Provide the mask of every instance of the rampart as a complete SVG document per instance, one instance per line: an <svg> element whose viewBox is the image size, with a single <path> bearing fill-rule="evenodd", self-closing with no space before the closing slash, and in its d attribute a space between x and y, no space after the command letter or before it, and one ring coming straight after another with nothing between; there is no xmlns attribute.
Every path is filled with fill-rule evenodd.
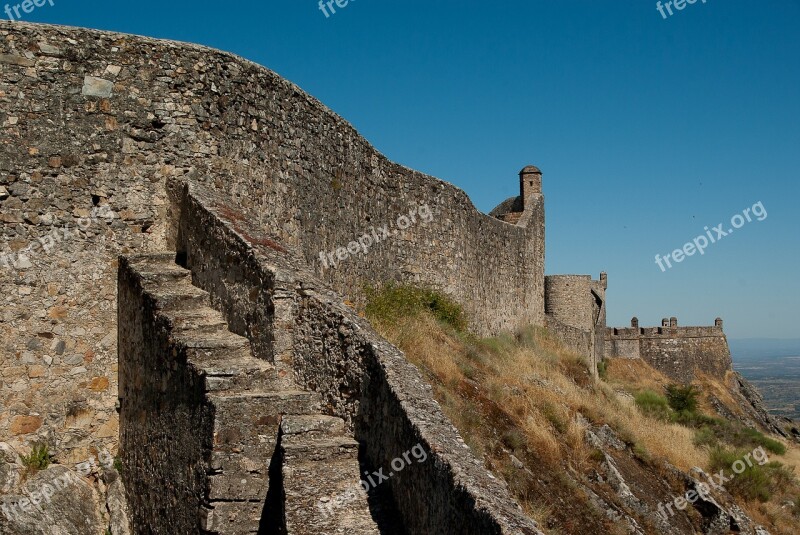
<svg viewBox="0 0 800 535"><path fill-rule="evenodd" d="M269 70L235 56L193 45L83 29L0 22L0 250L6 255L0 263L0 291L5 298L0 320L3 411L0 415L0 434L17 446L39 440L52 443L62 462L78 462L96 449L116 446L118 427L116 369L117 341L115 272L119 253L159 251L175 247L170 233L167 179L180 178L229 194L234 204L306 263L317 276L356 303L361 303L363 286L397 280L438 287L465 305L475 331L484 334L544 322L544 236L542 195L533 195L525 216L513 225L479 213L461 189L386 160L347 123L313 98ZM390 235L364 254L351 254L339 261L338 252L362 236L388 225ZM408 224L400 218L424 207L432 218ZM322 265L328 252L336 252L338 267Z"/></svg>
<svg viewBox="0 0 800 535"><path fill-rule="evenodd" d="M409 533L449 534L456 525L460 533L539 534L535 524L524 516L504 486L486 472L433 400L431 388L398 350L379 337L341 298L256 227L226 197L198 191L188 185L176 188L178 223L176 260L189 269L198 293L184 291L184 298L161 294L162 305L154 306L143 288L156 281L175 276L168 266L154 269L147 275L137 274L136 260L125 259L120 270L122 436L136 532L172 526L193 534L192 520L201 509L210 533L247 533L247 515L257 514L253 528L272 529L288 513L271 510L270 494L286 495L287 511L294 505L282 487L291 476L281 473L280 454L267 461L275 448L282 448L273 399L308 396L297 388L319 394L321 411L344 420L347 432L361 444L359 460L362 469L377 470L419 443L430 458L383 483L382 498L392 503ZM228 358L232 341L216 331L195 336L168 333L184 320L159 321L161 315L180 308L179 317L197 318L191 309L206 291L213 307L221 310L231 330L249 340L253 355L274 364L277 374L265 383L242 377L248 388L221 386L214 381L230 380L242 366L242 357ZM153 472L172 482L168 497L153 496ZM323 461L312 474L315 480L326 481L338 465ZM291 415L314 399L279 409ZM224 519L239 514L241 524L226 528ZM250 425L258 429L259 448L252 447ZM265 462L265 469L240 472L239 466L256 466ZM248 311L266 309L273 322ZM262 488L261 500L242 491ZM263 339L272 341L264 353L257 348ZM143 423L142 416L152 411L160 415ZM240 477L248 480L246 487L234 484ZM159 508L172 503L170 515ZM180 500L181 495L196 497L192 500ZM177 284L164 285L165 292Z"/></svg>
<svg viewBox="0 0 800 535"><path fill-rule="evenodd" d="M718 378L724 378L726 372L732 370L732 360L726 337L723 331L723 321L718 318L713 326L689 327L679 327L677 317L662 320L662 327L639 328L638 318L633 318L631 328L607 328L605 336L605 356L613 358L641 358L676 381L691 382L697 370Z"/></svg>
<svg viewBox="0 0 800 535"><path fill-rule="evenodd" d="M249 525L264 506L266 459L283 433L301 432L277 427L283 415L318 411L343 419L364 467L382 468L415 443L424 446L432 458L385 486L411 532L446 533L456 520L473 533L537 533L536 525L524 516L504 487L481 466L441 412L419 372L341 301L360 302L364 285L403 281L439 288L464 304L474 330L482 335L544 321L544 218L542 194L534 195L516 225L479 213L460 189L386 160L340 117L278 75L236 56L192 45L89 30L0 22L0 283L5 305L0 316L1 436L16 446L47 441L61 463L79 462L103 446L116 452L120 436L135 531L165 532L170 526L181 532L254 532ZM177 267L159 271L161 264L142 254L172 250L191 273L192 290ZM224 206L188 203L182 184L204 187L212 201L225 192ZM365 234L382 237L366 254L340 254ZM352 456L353 442L338 436L337 455ZM287 458L301 450L284 441ZM183 307L201 305L202 315ZM252 362L274 365L266 372ZM265 257L264 250L286 256Z"/></svg>
<svg viewBox="0 0 800 535"><path fill-rule="evenodd" d="M546 327L568 347L580 355L585 355L589 360L589 366L594 374L597 370L597 363L604 358L606 321L606 293L608 281L606 273L601 273L599 280L594 280L588 275L553 275L545 277L545 301Z"/></svg>

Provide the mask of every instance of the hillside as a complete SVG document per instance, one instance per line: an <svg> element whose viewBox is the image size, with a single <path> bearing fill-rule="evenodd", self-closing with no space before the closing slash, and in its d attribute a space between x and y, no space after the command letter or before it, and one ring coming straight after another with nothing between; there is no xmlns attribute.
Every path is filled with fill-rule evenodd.
<svg viewBox="0 0 800 535"><path fill-rule="evenodd" d="M725 384L704 377L696 381L692 390L667 399L670 380L640 360L610 360L601 369L601 380L595 383L581 358L564 349L545 329L533 328L489 339L478 339L464 332L458 306L437 294L406 287L389 287L373 293L365 312L381 333L398 346L434 386L434 395L469 445L493 473L502 477L528 513L551 533L726 533L730 530L754 534L759 526L773 534L795 534L800 526L800 485L794 473L800 462L800 449L740 423L748 419L730 373ZM711 485L707 500L699 499L684 511L666 505L690 491L704 489L700 483L722 470L729 475L747 457L760 460L722 487Z"/></svg>

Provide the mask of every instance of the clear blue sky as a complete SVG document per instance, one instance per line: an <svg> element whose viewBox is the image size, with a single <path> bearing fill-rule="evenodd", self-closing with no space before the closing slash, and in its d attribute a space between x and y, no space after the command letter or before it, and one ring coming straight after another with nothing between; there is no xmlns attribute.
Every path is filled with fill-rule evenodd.
<svg viewBox="0 0 800 535"><path fill-rule="evenodd" d="M800 156L800 0L700 0L664 20L651 0L551 0L547 1L355 0L327 20L315 0L228 2L174 1L98 2L59 0L38 9L25 20L107 29L194 42L237 53L277 71L334 109L391 159L462 187L484 212L518 191L516 173L528 163L543 169L547 202L547 273L609 273L609 323L623 326L636 314L644 325L657 325L663 316L678 316L682 324L711 324L716 316L724 316L729 337L800 337L798 266L800 262L798 201ZM752 223L663 273L654 262L656 252L665 255L722 221L728 230L730 217L761 200L769 217Z"/></svg>

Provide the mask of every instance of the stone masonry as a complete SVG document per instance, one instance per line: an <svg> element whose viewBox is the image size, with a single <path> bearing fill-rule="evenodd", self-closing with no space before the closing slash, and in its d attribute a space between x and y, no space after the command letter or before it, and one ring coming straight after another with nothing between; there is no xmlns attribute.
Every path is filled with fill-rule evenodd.
<svg viewBox="0 0 800 535"><path fill-rule="evenodd" d="M637 318L632 318L631 328L607 328L605 335L605 355L610 358L641 358L655 368L674 380L687 383L692 381L698 370L718 379L724 379L727 372L732 370L732 360L726 337L723 331L723 320L717 317L714 326L704 327L679 327L677 317L663 319L661 327L641 328Z"/></svg>
<svg viewBox="0 0 800 535"><path fill-rule="evenodd" d="M604 357L605 346L604 341L606 326L606 305L607 273L601 273L599 280L592 280L590 276L570 275L546 276L545 281L545 301L546 325L549 331L555 335L568 347L577 353L588 357L590 368L593 374L597 375L597 365Z"/></svg>
<svg viewBox="0 0 800 535"><path fill-rule="evenodd" d="M248 533L341 534L403 533L449 534L455 527L459 533L538 534L536 524L524 516L504 485L486 471L442 413L418 371L397 350L374 334L369 325L284 247L255 226L226 196L181 182L171 184L177 252L122 257L119 275L121 450L134 532L236 535ZM389 480L367 497L358 493L340 503L337 499L359 484L362 473L374 474L383 467ZM396 462L415 447L426 454L402 470Z"/></svg>
<svg viewBox="0 0 800 535"><path fill-rule="evenodd" d="M316 275L356 304L363 303L363 286L402 281L437 287L463 303L476 333L489 334L530 324L544 325L544 216L542 195L529 192L529 211L514 225L477 212L463 190L386 160L341 118L277 74L236 56L193 45L90 30L0 21L0 340L0 436L18 449L40 440L51 444L59 462L78 462L104 448L117 451L117 375L116 272L119 254L175 250L174 237L169 235L168 178L183 178L229 194L235 205L299 256ZM394 223L390 238L334 267L322 265L319 254L342 249L362 235ZM432 219L399 229L398 218L425 205Z"/></svg>
<svg viewBox="0 0 800 535"><path fill-rule="evenodd" d="M677 377L687 377L687 360L719 374L731 361L722 329L664 327L665 332L605 330L607 277L544 276L545 216L541 170L531 165L519 172L520 195L502 203L489 215L479 213L461 189L387 160L340 117L277 74L236 56L195 45L99 31L0 21L0 439L21 452L34 442L47 442L61 464L77 463L105 448L120 455L125 471L135 533L254 533L272 529L300 533L317 523L332 533L389 533L386 522L395 522L414 533L445 533L456 524L466 533L539 533L535 523L523 515L506 490L474 457L442 413L417 370L347 305L363 305L365 286L399 281L437 288L463 304L473 332L486 336L528 325L546 326L594 365L604 355L639 355ZM381 469L418 444L431 458L401 473L368 500L355 498L333 518L320 518L310 505L353 483L360 472ZM366 235L378 237L366 253L351 246Z"/></svg>

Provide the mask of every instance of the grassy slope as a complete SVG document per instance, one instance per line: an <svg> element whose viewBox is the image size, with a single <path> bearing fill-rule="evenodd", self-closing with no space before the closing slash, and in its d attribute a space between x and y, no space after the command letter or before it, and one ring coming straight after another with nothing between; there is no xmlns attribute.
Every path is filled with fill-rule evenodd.
<svg viewBox="0 0 800 535"><path fill-rule="evenodd" d="M645 390L662 393L670 381L641 361L611 361L604 380L594 384L582 359L567 351L543 329L529 329L521 333L480 341L465 333L458 309L434 293L411 289L393 288L372 294L366 314L381 334L401 348L433 385L436 398L477 456L483 458L487 467L503 478L526 511L552 533L627 533L626 515L633 518L647 533L658 532L651 514L644 514L617 494L603 477L605 455L610 455L638 500L652 511L684 492L683 483L664 469L665 461L685 472L694 466L710 468L716 458L710 446L696 444L697 428L642 413L633 397ZM784 505L800 496L800 489L787 470L781 470L783 489L770 488L772 496L766 503L739 501L746 511L774 534L798 532L797 507ZM605 453L587 443L587 429L597 430L606 423L629 447L622 451L604 448ZM669 519L676 533L692 533L701 519L691 511ZM794 467L800 459L800 450L792 447L780 461ZM708 384L718 398L725 399L725 385ZM700 409L707 408L701 398Z"/></svg>

